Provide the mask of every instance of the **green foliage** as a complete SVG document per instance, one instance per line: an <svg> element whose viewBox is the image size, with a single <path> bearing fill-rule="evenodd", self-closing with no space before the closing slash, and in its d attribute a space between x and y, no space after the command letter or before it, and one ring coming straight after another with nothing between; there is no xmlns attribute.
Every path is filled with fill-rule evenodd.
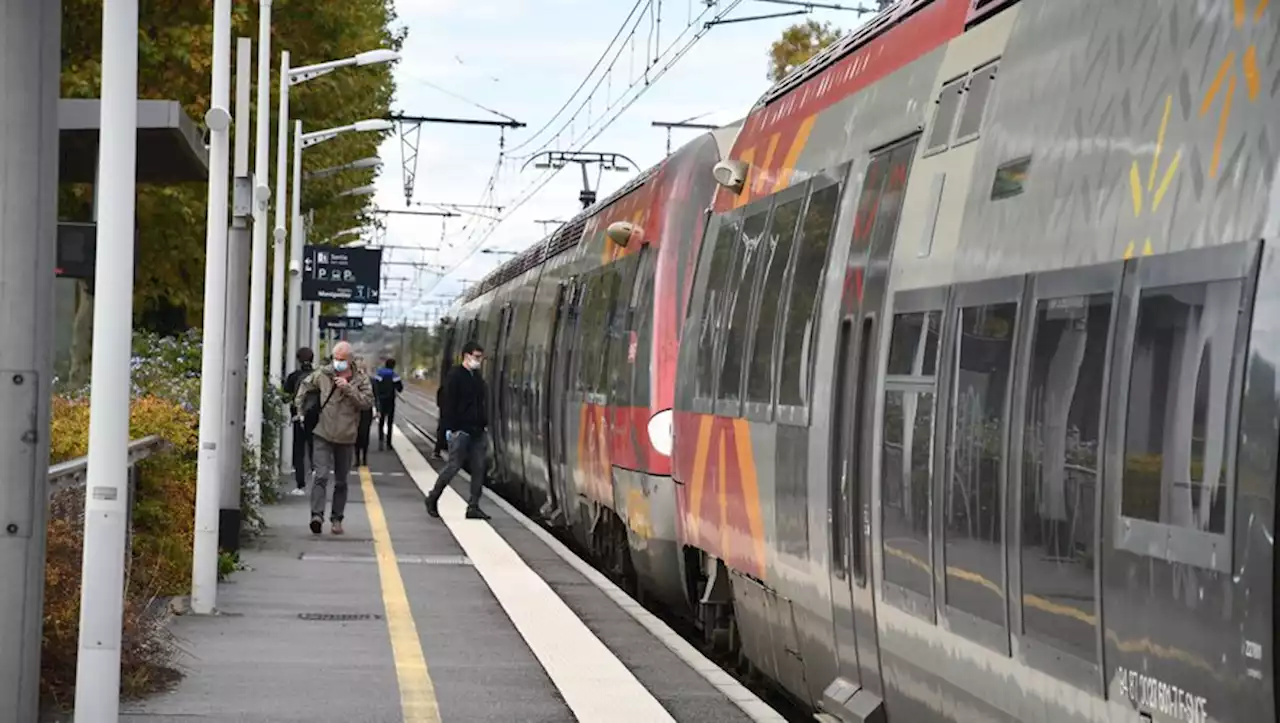
<svg viewBox="0 0 1280 723"><path fill-rule="evenodd" d="M189 324L198 324L202 303L207 186L202 182L165 187L138 187L137 222L141 233L133 309L140 323L177 313ZM196 123L202 123L210 101L212 49L212 1L143 0L140 7L139 54L139 98L177 100ZM272 6L271 160L274 164L280 50L290 50L294 67L347 57L378 47L400 49L406 33L397 27L393 0L349 0L340 3L317 0L280 0ZM295 87L290 92L291 116L302 121L307 132L389 115L395 88L389 64L358 68L345 68ZM98 98L100 94L102 0L63 0L62 57L62 97ZM309 242L326 243L340 230L369 221L372 197L335 197L341 190L373 182L374 171L367 168L305 183L302 208L315 210L315 223ZM386 134L350 133L312 148L304 154L304 170L315 170L373 155ZM63 187L59 207L63 218L87 221L92 189L86 186ZM233 37L257 38L257 3L235 3L233 11Z"/></svg>
<svg viewBox="0 0 1280 723"><path fill-rule="evenodd" d="M783 31L782 37L771 45L769 54L770 62L767 76L769 80L776 82L817 53L839 39L845 33L841 29L833 27L829 22L820 24L812 19L805 22L791 26Z"/></svg>

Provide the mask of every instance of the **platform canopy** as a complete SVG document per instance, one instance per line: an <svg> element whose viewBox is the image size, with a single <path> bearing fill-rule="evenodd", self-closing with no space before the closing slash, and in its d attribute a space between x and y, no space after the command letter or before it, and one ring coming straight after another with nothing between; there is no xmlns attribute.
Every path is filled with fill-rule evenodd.
<svg viewBox="0 0 1280 723"><path fill-rule="evenodd" d="M200 129L175 100L138 100L137 105L137 182L147 184L167 184L206 180L208 175L208 154ZM60 99L59 104L59 182L64 183L94 183L100 125L100 101L96 99Z"/></svg>

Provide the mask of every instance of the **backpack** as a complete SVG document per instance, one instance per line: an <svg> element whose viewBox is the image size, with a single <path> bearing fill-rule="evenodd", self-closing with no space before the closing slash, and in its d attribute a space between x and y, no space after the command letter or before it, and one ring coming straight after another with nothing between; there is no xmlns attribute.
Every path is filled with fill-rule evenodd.
<svg viewBox="0 0 1280 723"><path fill-rule="evenodd" d="M318 424L321 412L331 399L338 385L334 384L324 402L320 403L320 390L314 387L307 392L303 400L303 427L306 433L311 434Z"/></svg>

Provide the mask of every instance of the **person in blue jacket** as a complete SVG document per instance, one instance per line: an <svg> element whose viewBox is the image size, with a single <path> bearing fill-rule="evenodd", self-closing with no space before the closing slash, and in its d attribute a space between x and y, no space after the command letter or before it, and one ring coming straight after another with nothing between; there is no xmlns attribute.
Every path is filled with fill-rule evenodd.
<svg viewBox="0 0 1280 723"><path fill-rule="evenodd" d="M390 357L378 371L374 381L375 394L379 412L378 428L379 440L379 450L386 449L391 449L391 441L397 395L403 391L404 387L401 377L395 372L396 360Z"/></svg>

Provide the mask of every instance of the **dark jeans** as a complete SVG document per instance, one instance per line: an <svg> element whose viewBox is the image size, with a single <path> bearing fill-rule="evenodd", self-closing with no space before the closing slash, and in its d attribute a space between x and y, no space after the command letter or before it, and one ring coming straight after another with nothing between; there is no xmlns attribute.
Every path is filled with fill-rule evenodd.
<svg viewBox="0 0 1280 723"><path fill-rule="evenodd" d="M334 480L334 488L330 520L338 522L343 521L348 492L347 477L351 467L354 445L333 444L322 438L317 437L315 447L316 478L311 493L311 516L323 518L326 505L327 485L331 474Z"/></svg>
<svg viewBox="0 0 1280 723"><path fill-rule="evenodd" d="M395 413L395 404L393 400L392 402L382 402L381 415L378 422L378 431L380 443L385 442L389 444L391 440Z"/></svg>
<svg viewBox="0 0 1280 723"><path fill-rule="evenodd" d="M298 489L306 489L307 474L314 466L314 441L312 435L308 433L303 425L295 422L293 426L293 445L292 456L296 485Z"/></svg>
<svg viewBox="0 0 1280 723"><path fill-rule="evenodd" d="M465 465L470 477L470 497L467 509L478 510L485 478L487 458L487 434L483 432L473 435L462 432L455 432L448 444L448 463L440 472L435 484L428 496L428 503L432 506L436 505L445 488Z"/></svg>
<svg viewBox="0 0 1280 723"><path fill-rule="evenodd" d="M356 462L357 466L362 463L367 464L370 441L370 432L373 422L373 410L366 410L361 412L360 418L358 423L357 438L355 449Z"/></svg>

